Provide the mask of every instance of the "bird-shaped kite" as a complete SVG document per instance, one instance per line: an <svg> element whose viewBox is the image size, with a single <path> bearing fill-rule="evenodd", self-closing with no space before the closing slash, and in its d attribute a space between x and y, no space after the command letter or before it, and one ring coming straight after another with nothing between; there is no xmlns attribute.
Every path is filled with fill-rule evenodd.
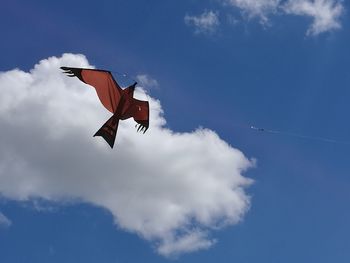
<svg viewBox="0 0 350 263"><path fill-rule="evenodd" d="M70 77L78 77L81 81L94 87L101 102L105 108L114 115L98 130L94 136L99 136L103 137L112 149L114 144L119 122L119 120L124 120L133 117L138 124L136 124L137 131L141 131L146 132L149 126L149 105L148 101L142 101L134 98L133 96L136 83L123 90L114 79L110 71L95 69L91 69L67 67L60 67Z"/></svg>

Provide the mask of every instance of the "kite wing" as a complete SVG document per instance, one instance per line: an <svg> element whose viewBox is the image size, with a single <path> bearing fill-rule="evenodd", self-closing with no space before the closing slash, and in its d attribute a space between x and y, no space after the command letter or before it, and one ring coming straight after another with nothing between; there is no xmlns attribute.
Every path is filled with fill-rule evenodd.
<svg viewBox="0 0 350 263"><path fill-rule="evenodd" d="M107 110L113 113L116 111L122 94L122 90L118 84L114 79L111 72L103 70L91 69L76 68L68 67L61 67L62 71L63 69L67 75L71 77L77 76L81 81L94 87L101 102Z"/></svg>

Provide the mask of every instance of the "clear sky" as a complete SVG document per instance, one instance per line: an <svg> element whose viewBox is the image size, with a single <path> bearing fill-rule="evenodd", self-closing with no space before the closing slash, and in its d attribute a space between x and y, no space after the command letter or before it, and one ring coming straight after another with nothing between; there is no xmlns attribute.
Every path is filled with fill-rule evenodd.
<svg viewBox="0 0 350 263"><path fill-rule="evenodd" d="M197 0L177 1L163 0L141 1L32 1L4 0L0 7L0 103L0 248L0 263L31 262L248 262L290 262L347 263L350 259L350 177L350 125L348 121L350 90L350 37L349 2L339 0ZM65 80L59 69L60 64L71 62L76 65L92 65L99 68L126 73L138 79L154 106L154 126L144 138L125 125L112 151L91 135L106 118L93 92L70 98L70 88L75 95L88 89L76 79ZM107 176L92 170L99 165L114 173ZM283 133L260 132L250 129L251 125ZM115 77L124 85L131 84L131 80L115 73ZM57 125L54 131L44 126L49 122ZM319 137L332 139L338 143L322 141ZM291 134L299 134L309 138L300 138ZM73 124L73 114L79 121Z"/></svg>

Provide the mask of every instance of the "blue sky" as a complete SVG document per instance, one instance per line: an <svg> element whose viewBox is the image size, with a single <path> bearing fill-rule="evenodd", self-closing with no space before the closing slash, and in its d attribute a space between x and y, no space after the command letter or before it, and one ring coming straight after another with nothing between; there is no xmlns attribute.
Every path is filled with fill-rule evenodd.
<svg viewBox="0 0 350 263"><path fill-rule="evenodd" d="M16 189L16 182L2 180L0 208L0 262L185 262L350 262L349 198L349 143L328 143L281 134L263 133L249 129L250 125L313 137L331 138L338 141L349 141L350 127L347 121L349 109L350 86L349 63L349 2L327 0L311 2L307 0L294 1L294 5L287 1L250 1L266 5L243 6L234 1L171 1L167 0L141 1L103 1L98 5L93 1L3 1L0 10L0 24L2 35L0 43L0 72L5 73L16 68L27 72L42 60L53 56L60 57L65 53L83 54L91 65L137 76L144 74L157 81L158 87L145 87L151 97L160 100L168 128L177 133L192 132L200 126L216 132L221 139L240 151L250 160L256 158L257 164L243 173L244 178L251 178L255 183L244 188L245 194L251 196L249 211L243 213L242 220L217 230L208 228L210 239L217 242L210 247L168 258L157 252L157 240L142 238L140 232L133 233L114 223L115 213L108 210L108 206L96 206L96 202L67 201L65 195L54 202L50 190L41 189L40 195L29 199L9 190ZM7 151L1 158L11 157L17 148L3 139L1 147ZM13 136L36 136L27 125L23 130ZM0 165L0 178L12 176ZM22 150L35 153L38 145L31 145L31 149ZM128 84L132 81L119 76L122 82ZM115 159L128 153L119 151ZM60 166L51 164L50 171ZM106 147L104 154L112 154ZM202 139L212 140L210 136Z"/></svg>

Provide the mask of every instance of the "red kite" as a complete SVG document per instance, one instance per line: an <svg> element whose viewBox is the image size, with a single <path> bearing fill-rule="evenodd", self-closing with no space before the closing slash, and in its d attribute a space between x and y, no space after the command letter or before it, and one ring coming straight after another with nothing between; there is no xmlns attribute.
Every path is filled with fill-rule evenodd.
<svg viewBox="0 0 350 263"><path fill-rule="evenodd" d="M117 131L119 120L124 120L133 117L138 124L137 131L141 131L146 132L149 126L149 105L148 101L143 101L133 98L134 89L137 83L135 82L134 84L123 90L114 79L110 71L94 69L89 69L66 67L61 67L69 77L78 77L81 81L94 87L101 102L106 109L110 111L113 115L96 133L94 136L100 136L104 138L111 148L113 148Z"/></svg>

